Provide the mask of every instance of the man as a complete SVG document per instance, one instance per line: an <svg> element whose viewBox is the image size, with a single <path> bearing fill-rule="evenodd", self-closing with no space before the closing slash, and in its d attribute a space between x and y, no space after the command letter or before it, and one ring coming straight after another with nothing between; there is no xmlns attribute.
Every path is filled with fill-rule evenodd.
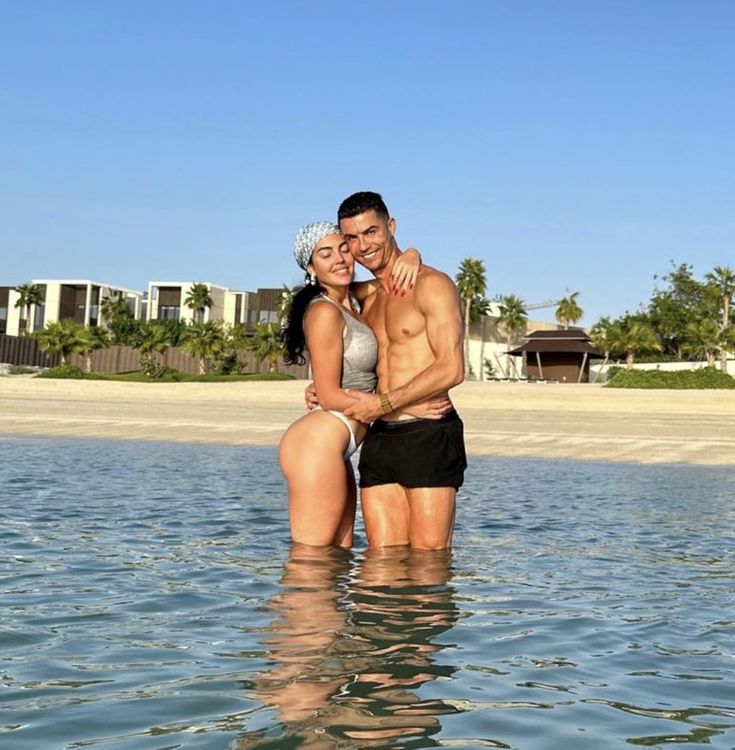
<svg viewBox="0 0 735 750"><path fill-rule="evenodd" d="M355 402L344 414L372 425L363 444L359 465L362 510L370 546L407 545L422 549L443 549L451 547L456 491L461 486L466 465L462 422L453 407L445 416L435 420L412 418L405 408L444 396L449 407L448 390L462 382L464 376L462 320L457 289L448 276L428 266L423 266L414 288L403 297L391 293L390 278L394 264L401 253L395 239L396 224L378 193L360 191L344 200L338 210L339 223L354 259L374 274L380 285L364 302L363 316L378 339L378 394L349 391Z"/></svg>

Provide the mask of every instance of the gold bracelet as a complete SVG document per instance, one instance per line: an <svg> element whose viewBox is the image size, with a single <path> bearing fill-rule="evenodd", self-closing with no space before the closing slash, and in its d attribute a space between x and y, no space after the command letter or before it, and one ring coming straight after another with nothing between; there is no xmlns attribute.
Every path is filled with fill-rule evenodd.
<svg viewBox="0 0 735 750"><path fill-rule="evenodd" d="M387 414L393 411L393 408L389 400L387 393L379 394L379 398L382 412L383 414Z"/></svg>

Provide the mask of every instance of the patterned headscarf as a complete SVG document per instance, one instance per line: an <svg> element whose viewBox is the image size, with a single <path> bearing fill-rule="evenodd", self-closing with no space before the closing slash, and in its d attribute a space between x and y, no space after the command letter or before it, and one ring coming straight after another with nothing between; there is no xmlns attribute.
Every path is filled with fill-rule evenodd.
<svg viewBox="0 0 735 750"><path fill-rule="evenodd" d="M315 247L324 237L335 234L341 234L341 230L335 223L325 221L304 225L297 233L295 241L294 256L299 266L306 271Z"/></svg>

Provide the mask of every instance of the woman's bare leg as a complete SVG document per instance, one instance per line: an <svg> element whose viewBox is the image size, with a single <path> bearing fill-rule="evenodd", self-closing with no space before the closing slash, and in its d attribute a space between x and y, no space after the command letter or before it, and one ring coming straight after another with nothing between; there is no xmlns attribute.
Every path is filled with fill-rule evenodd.
<svg viewBox="0 0 735 750"><path fill-rule="evenodd" d="M321 411L314 411L297 420L282 437L279 450L279 461L288 484L289 498L289 512L293 542L315 546L335 545L351 546L355 507L355 494L354 477L343 456L350 439L347 427L331 414Z"/></svg>
<svg viewBox="0 0 735 750"><path fill-rule="evenodd" d="M345 461L345 465L347 477L347 499L341 519L332 543L335 546L348 548L352 546L353 542L354 524L356 512L357 496L356 482L352 465L349 461Z"/></svg>

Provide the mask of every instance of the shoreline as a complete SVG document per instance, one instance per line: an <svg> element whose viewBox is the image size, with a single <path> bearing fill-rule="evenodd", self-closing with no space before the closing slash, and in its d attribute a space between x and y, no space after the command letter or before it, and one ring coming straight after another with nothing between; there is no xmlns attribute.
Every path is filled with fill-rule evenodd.
<svg viewBox="0 0 735 750"><path fill-rule="evenodd" d="M468 455L624 462L643 464L688 464L710 466L735 466L735 394L731 391L706 390L690 391L604 389L598 385L486 382L467 382L452 391L452 397L464 423ZM73 437L95 439L144 440L231 445L275 445L288 425L304 413L302 394L307 381L258 381L227 383L132 383L101 381L35 379L31 376L0 377L0 436Z"/></svg>

